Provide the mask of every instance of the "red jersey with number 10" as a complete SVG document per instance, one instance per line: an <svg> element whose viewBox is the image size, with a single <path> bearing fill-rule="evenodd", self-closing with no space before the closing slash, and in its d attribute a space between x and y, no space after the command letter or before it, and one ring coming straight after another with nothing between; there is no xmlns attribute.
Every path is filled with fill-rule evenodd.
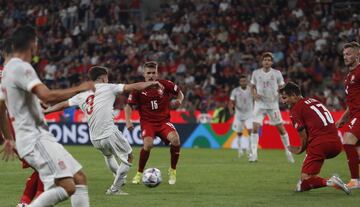
<svg viewBox="0 0 360 207"><path fill-rule="evenodd" d="M358 65L355 69L349 72L345 80L344 86L345 86L346 99L346 103L349 109L350 120L351 119L356 117L360 117L360 65Z"/></svg>
<svg viewBox="0 0 360 207"><path fill-rule="evenodd" d="M140 122L149 122L153 123L170 122L170 102L171 98L179 93L179 89L177 85L170 81L166 80L158 80L164 87L164 89L150 87L141 91L135 91L131 93L128 99L128 104L133 105L137 105L138 107L140 118Z"/></svg>
<svg viewBox="0 0 360 207"><path fill-rule="evenodd" d="M303 98L296 103L291 109L290 113L290 117L293 123L294 127L298 130L305 129L308 137L308 145L316 145L325 142L339 141L337 128L336 128L334 120L328 109L319 101L311 98Z"/></svg>

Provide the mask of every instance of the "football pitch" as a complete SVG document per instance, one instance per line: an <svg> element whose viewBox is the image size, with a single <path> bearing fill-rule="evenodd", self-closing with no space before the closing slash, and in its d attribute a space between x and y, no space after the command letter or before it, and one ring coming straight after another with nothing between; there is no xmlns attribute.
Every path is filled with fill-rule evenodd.
<svg viewBox="0 0 360 207"><path fill-rule="evenodd" d="M260 162L252 164L248 163L246 157L238 158L236 150L221 149L217 150L207 149L182 149L177 171L177 183L173 187L167 184L168 177L167 172L170 162L169 148L155 147L151 153L147 167L155 167L161 169L163 181L157 188L149 188L142 185L131 185L131 179L134 175L137 167L139 148L134 148L135 157L134 164L129 173L126 185L123 190L131 194L127 196L105 196L105 191L112 184L113 177L107 168L103 158L99 152L90 146L67 146L66 148L81 162L88 177L88 181L91 206L96 207L141 206L153 207L170 206L238 206L252 207L261 206L324 206L328 207L335 206L358 206L360 202L360 190L353 190L352 195L348 196L343 192L332 188L325 188L303 193L297 193L293 191L298 180L302 160L305 155L295 156L296 164L287 163L284 152L277 150L259 150ZM0 191L0 207L15 207L22 192L26 178L31 174L31 170L22 170L19 161L14 161L7 163L0 161L1 186ZM327 177L336 172L347 182L349 177L344 152L336 158L326 162L320 175ZM71 202L67 201L57 206L69 206Z"/></svg>

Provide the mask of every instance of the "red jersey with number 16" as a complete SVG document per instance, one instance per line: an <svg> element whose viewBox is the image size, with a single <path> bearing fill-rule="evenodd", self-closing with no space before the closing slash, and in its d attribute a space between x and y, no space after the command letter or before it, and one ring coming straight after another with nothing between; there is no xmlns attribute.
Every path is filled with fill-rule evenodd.
<svg viewBox="0 0 360 207"><path fill-rule="evenodd" d="M360 117L360 65L358 65L355 69L349 72L345 80L344 86L345 86L346 99L346 103L349 109L350 120L351 119L356 117Z"/></svg>
<svg viewBox="0 0 360 207"><path fill-rule="evenodd" d="M170 81L166 80L158 80L164 87L164 89L157 88L151 87L145 89L141 91L135 91L131 93L128 99L128 104L133 105L137 105L138 107L140 118L140 122L162 123L170 121L170 102L171 98L179 93L179 89L177 85Z"/></svg>
<svg viewBox="0 0 360 207"><path fill-rule="evenodd" d="M336 127L334 123L334 120L328 109L319 101L311 98L303 98L296 103L291 109L290 113L290 117L293 123L294 127L298 130L305 129L308 137L308 144L313 146L325 142L339 141L338 132Z"/></svg>

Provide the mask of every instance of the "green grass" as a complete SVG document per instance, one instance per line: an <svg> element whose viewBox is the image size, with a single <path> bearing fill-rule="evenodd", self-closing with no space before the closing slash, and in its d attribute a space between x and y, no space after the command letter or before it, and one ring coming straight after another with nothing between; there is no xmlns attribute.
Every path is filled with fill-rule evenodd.
<svg viewBox="0 0 360 207"><path fill-rule="evenodd" d="M235 150L187 149L182 150L177 172L177 183L174 187L167 184L167 170L169 166L169 148L154 148L150 157L147 167L156 167L161 170L164 182L155 188L148 188L143 185L133 185L129 183L135 173L138 159L139 148L134 149L136 157L134 166L131 170L128 177L128 184L124 187L124 191L129 192L130 196L105 196L105 191L112 182L113 177L106 167L103 158L98 151L91 147L76 147L72 146L67 148L83 165L88 178L91 206L96 207L141 206L238 206L316 206L358 206L360 202L360 190L354 191L351 196L347 196L341 191L330 188L318 189L303 193L295 193L293 190L298 180L303 155L296 157L296 164L288 164L283 151L273 150L263 150L259 152L260 162L253 164L248 163L245 157L239 159ZM7 163L0 161L0 207L14 207L22 192L25 180L32 170L22 170L18 161ZM336 172L347 182L349 177L344 152L336 158L326 162L320 175L327 177ZM70 206L69 200L57 206Z"/></svg>

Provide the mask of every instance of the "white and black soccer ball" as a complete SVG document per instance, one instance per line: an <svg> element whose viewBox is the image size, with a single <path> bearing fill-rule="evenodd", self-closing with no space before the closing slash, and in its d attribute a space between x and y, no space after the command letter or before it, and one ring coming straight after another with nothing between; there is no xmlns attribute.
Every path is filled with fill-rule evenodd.
<svg viewBox="0 0 360 207"><path fill-rule="evenodd" d="M147 168L143 173L142 181L145 186L150 187L154 187L158 186L161 182L162 180L161 171L159 169L155 168Z"/></svg>

